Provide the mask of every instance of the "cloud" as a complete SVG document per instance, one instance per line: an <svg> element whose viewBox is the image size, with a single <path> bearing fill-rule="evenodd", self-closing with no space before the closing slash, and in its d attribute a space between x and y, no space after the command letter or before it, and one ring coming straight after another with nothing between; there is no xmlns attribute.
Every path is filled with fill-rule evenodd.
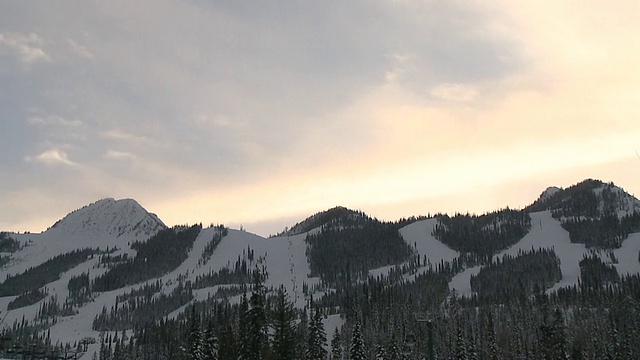
<svg viewBox="0 0 640 360"><path fill-rule="evenodd" d="M479 94L475 87L467 85L456 83L446 83L435 86L430 92L430 95L435 98L448 101L455 101L462 102L475 100Z"/></svg>
<svg viewBox="0 0 640 360"><path fill-rule="evenodd" d="M385 80L388 82L396 82L401 80L411 72L415 70L411 63L413 59L412 55L406 54L395 54L387 56L392 62L391 70L385 71Z"/></svg>
<svg viewBox="0 0 640 360"><path fill-rule="evenodd" d="M56 165L73 166L78 166L78 164L68 159L68 155L65 151L58 149L51 149L43 152L35 156L28 156L24 159L28 162L36 162L54 166Z"/></svg>
<svg viewBox="0 0 640 360"><path fill-rule="evenodd" d="M38 61L51 61L50 55L41 48L42 40L36 33L30 33L26 35L18 33L0 33L0 47L4 46L15 52L19 55L22 62L27 64L31 64Z"/></svg>
<svg viewBox="0 0 640 360"><path fill-rule="evenodd" d="M74 40L72 39L67 39L67 42L70 47L74 52L82 57L90 59L94 57L94 54L86 47L81 45Z"/></svg>
<svg viewBox="0 0 640 360"><path fill-rule="evenodd" d="M123 160L133 160L137 158L137 156L131 153L113 150L108 150L104 155L104 157L108 159Z"/></svg>
<svg viewBox="0 0 640 360"><path fill-rule="evenodd" d="M168 209L181 208L169 222L194 221L185 214L221 216L244 221L279 206L285 216L298 204L302 212L345 203L387 202L426 198L482 180L486 184L520 174L531 178L577 164L586 167L594 159L621 157L622 146L640 135L637 124L640 48L629 45L629 40L639 37L634 5L562 3L546 0L524 4L505 1L364 1L297 4L284 8L241 2L180 2L159 0L151 7L124 2L66 3L34 6L29 2L0 2L0 55L28 65L54 60L51 71L7 72L0 90L6 100L3 113L9 128L0 135L11 155L0 158L0 165L9 175L0 180L0 189L19 192L27 186L52 194L67 194L72 186L78 199L123 194L134 198L174 196ZM32 169L43 173L9 172L17 165L11 160L65 166L81 163L83 172L60 177L57 184L46 178L46 166ZM199 192L192 200L220 204L218 208L193 213L178 204L189 191ZM517 154L520 159L506 158L503 154ZM637 162L633 147L629 147L630 156ZM59 143L73 143L73 151Z"/></svg>
<svg viewBox="0 0 640 360"><path fill-rule="evenodd" d="M152 141L147 137L137 135L121 131L122 130L109 130L102 133L101 136L106 139L131 142L148 142Z"/></svg>
<svg viewBox="0 0 640 360"><path fill-rule="evenodd" d="M80 120L74 119L76 120L69 120L57 115L50 115L52 116L42 117L36 116L28 118L27 121L28 123L33 125L50 126L73 127L79 127L83 125L83 122Z"/></svg>

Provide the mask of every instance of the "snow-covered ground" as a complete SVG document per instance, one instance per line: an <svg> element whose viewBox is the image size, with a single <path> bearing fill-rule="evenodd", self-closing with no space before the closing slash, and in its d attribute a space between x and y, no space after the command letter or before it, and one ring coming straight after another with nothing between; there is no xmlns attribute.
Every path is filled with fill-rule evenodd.
<svg viewBox="0 0 640 360"><path fill-rule="evenodd" d="M449 288L454 291L455 291L457 295L468 295L472 294L470 282L471 277L478 274L481 268L479 265L474 267L468 268L461 272L455 275L452 279L449 284Z"/></svg>
<svg viewBox="0 0 640 360"><path fill-rule="evenodd" d="M516 244L497 255L499 257L506 255L517 256L519 251L529 251L532 249L545 248L554 249L555 253L560 259L560 266L562 274L562 280L554 285L550 291L563 287L572 286L578 283L580 276L580 270L579 263L588 252L584 244L579 244L571 243L568 232L560 226L560 222L552 218L549 211L545 211L531 214L532 226L531 231Z"/></svg>
<svg viewBox="0 0 640 360"><path fill-rule="evenodd" d="M639 257L640 251L640 233L634 233L627 238L619 249L614 250L614 254L618 262L613 264L620 275L640 273L640 261ZM608 257L602 257L603 261L610 260Z"/></svg>
<svg viewBox="0 0 640 360"><path fill-rule="evenodd" d="M420 257L421 262L426 259L426 263L414 274L407 276L405 280L413 281L416 277L429 269L429 266L436 266L441 263L451 261L459 256L458 252L448 247L431 235L438 219L431 219L421 220L410 224L400 229L400 234L407 244L411 247L415 249ZM390 270L396 266L386 266L379 268L370 270L369 274L375 277L388 275Z"/></svg>
<svg viewBox="0 0 640 360"><path fill-rule="evenodd" d="M580 269L579 262L593 251L586 248L584 244L571 243L568 232L564 229L556 219L552 218L549 210L531 214L532 224L531 231L516 244L498 254L493 258L500 258L506 255L517 256L519 251L529 251L533 249L546 248L553 249L560 259L560 266L562 274L562 280L555 284L549 291L553 291L563 287L568 287L578 284L580 277ZM640 233L630 235L623 243L622 248L612 251L619 262L614 265L620 274L635 273L640 273L640 264L638 257L640 250ZM455 290L459 295L468 295L472 293L470 283L471 276L476 274L480 271L480 267L472 267L456 275L449 284L450 288ZM603 261L611 263L610 259L605 252L595 252Z"/></svg>
<svg viewBox="0 0 640 360"><path fill-rule="evenodd" d="M416 246L416 249L421 258L427 257L427 264L437 265L442 262L449 262L458 257L459 253L445 245L431 235L438 219L433 218L415 222L404 227L400 231L401 235L410 246Z"/></svg>
<svg viewBox="0 0 640 360"><path fill-rule="evenodd" d="M295 306L302 309L308 302L303 293L305 285L314 290L314 297L320 297L325 289L313 288L321 283L319 278L311 277L306 255L305 234L268 238L231 228L205 264L201 260L203 251L218 229L212 227L203 229L196 239L187 259L173 271L161 277L163 293L168 294L177 286L179 278L194 281L196 277L228 267L232 269L238 257L247 259L249 248L253 253L254 262L249 266L263 268L269 273L264 285L275 290L283 284ZM148 240L149 232L162 226L154 215L148 213L132 200L120 201L106 199L72 213L55 227L41 234L26 234L14 235L25 247L12 255L13 262L4 267L0 276L20 273L55 256L75 249L89 247L120 248L114 255L126 253L133 257L135 253L129 246L131 242ZM568 232L546 211L532 214L532 230L516 244L495 256L513 255L536 248L554 248L561 261L562 279L553 289L576 284L580 276L579 261L589 252L584 245L570 243ZM109 308L115 304L116 297L145 284L141 283L112 291L98 294L94 300L80 308L76 315L60 318L51 329L52 342L73 342L86 337L98 338L99 334L91 328L95 317L104 307ZM406 280L414 280L416 275L427 270L428 266L451 261L459 256L458 252L449 248L431 235L437 219L429 219L415 222L399 230L408 245L415 248L422 262L426 258L426 264L415 274L407 275ZM97 256L62 274L60 279L47 285L49 296L37 304L7 312L7 304L16 297L0 297L0 316L7 315L3 325L10 325L24 317L29 320L33 319L42 303L56 295L61 303L68 295L67 285L70 278L89 271L91 279L105 272L105 268L95 268L99 261ZM640 272L638 257L640 250L640 234L632 234L614 254L618 261L615 265L620 274ZM480 267L474 267L457 274L448 285L460 295L471 294L470 277L480 271ZM330 316L324 320L326 333L330 336L342 322L339 316ZM215 293L219 287L194 290L195 300L204 300ZM393 266L387 266L369 271L372 276L386 276ZM90 359L94 349L90 346L85 358ZM168 316L178 316L184 306ZM600 254L604 261L610 261L608 254Z"/></svg>

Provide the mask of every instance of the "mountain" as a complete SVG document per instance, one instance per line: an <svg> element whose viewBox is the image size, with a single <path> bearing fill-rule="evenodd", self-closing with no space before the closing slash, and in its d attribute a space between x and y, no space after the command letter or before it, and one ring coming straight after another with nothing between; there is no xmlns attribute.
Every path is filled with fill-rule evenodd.
<svg viewBox="0 0 640 360"><path fill-rule="evenodd" d="M147 212L139 203L132 199L115 200L110 198L97 201L78 210L72 212L51 226L46 232L53 233L61 233L89 238L94 237L109 237L113 238L128 237L148 237L167 227L155 214Z"/></svg>
<svg viewBox="0 0 640 360"><path fill-rule="evenodd" d="M536 212L546 210L550 211L553 218L558 220L564 229L568 231L572 242L585 244L589 247L608 248L619 248L624 240L632 233L640 231L640 201L613 183L605 183L598 180L588 179L566 189L550 188L543 192L539 199L527 208L527 212Z"/></svg>
<svg viewBox="0 0 640 360"><path fill-rule="evenodd" d="M367 217L363 213L340 206L339 206L317 213L296 224L279 235L280 236L289 236L302 234L327 225L332 226L340 226L340 224L349 222L360 218Z"/></svg>
<svg viewBox="0 0 640 360"><path fill-rule="evenodd" d="M597 294L598 289L624 288L627 277L640 275L640 202L615 184L589 179L568 188L549 187L531 205L521 210L503 209L479 215L437 215L431 218L412 218L387 223L367 216L364 212L337 207L311 215L275 237L266 238L220 225L203 228L199 225L168 227L134 200L103 199L71 212L41 234L0 233L0 328L5 328L13 350L19 340L28 343L57 344L75 344L82 339L89 344L82 352L87 360L100 351L106 339L126 335L144 343L154 337L137 333L176 322L176 329L182 329L192 307L197 307L204 317L216 313L216 321L235 315L256 270L262 273L266 296L274 296L279 288L284 289L299 321L312 302L323 309L326 334L351 324L354 314L367 319L394 308L398 314L385 333L414 326L412 319L425 309L451 317L450 304L463 295L459 308L485 306L515 298L525 301L539 288L556 297L589 286L582 294ZM185 346L179 339L165 346ZM381 319L369 320L369 324L380 323ZM39 333L41 338L28 337Z"/></svg>
<svg viewBox="0 0 640 360"><path fill-rule="evenodd" d="M535 202L526 208L530 212L549 210L561 213L561 217L583 216L593 218L600 218L609 215L614 215L619 218L631 215L636 212L640 212L640 200L629 194L623 189L612 183L605 183L599 180L588 179L565 189L554 187L550 187L545 190Z"/></svg>
<svg viewBox="0 0 640 360"><path fill-rule="evenodd" d="M84 248L103 249L119 249L125 252L131 252L130 244L137 241L144 241L162 229L166 229L166 225L154 214L148 212L134 200L130 199L117 200L111 199L102 199L72 212L54 224L44 232L37 234L28 233L7 235L21 246L20 250L13 253L5 261L11 266L5 266L3 272L12 275L22 272L35 265L40 264L53 257Z"/></svg>

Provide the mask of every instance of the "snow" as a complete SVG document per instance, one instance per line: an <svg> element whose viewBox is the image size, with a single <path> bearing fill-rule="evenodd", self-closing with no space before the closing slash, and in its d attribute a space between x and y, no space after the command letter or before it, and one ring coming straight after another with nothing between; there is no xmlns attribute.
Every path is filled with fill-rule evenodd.
<svg viewBox="0 0 640 360"><path fill-rule="evenodd" d="M546 248L553 249L560 260L560 266L563 278L549 290L551 292L563 287L570 287L579 283L580 277L580 269L579 262L586 256L590 254L597 254L604 262L609 262L605 252L587 249L584 244L571 243L568 232L562 228L559 221L551 217L549 210L531 214L532 224L531 231L513 246L497 254L494 258L501 258L507 255L515 257L521 251L529 251L533 249ZM613 264L620 274L640 273L640 263L637 258L640 251L640 233L630 235L623 243L622 248L612 251L618 260L618 264ZM449 284L451 289L455 289L458 294L465 295L472 294L470 283L471 276L476 274L480 271L480 267L472 267L456 275Z"/></svg>
<svg viewBox="0 0 640 360"><path fill-rule="evenodd" d="M560 259L560 266L562 274L562 280L554 285L550 291L563 287L573 286L578 283L580 276L580 270L579 263L589 251L584 244L579 244L571 243L568 232L560 226L560 222L552 218L549 211L545 211L531 214L532 226L531 231L515 245L497 255L501 257L505 255L516 256L519 251L529 251L532 249L545 248L554 249L555 253Z"/></svg>
<svg viewBox="0 0 640 360"><path fill-rule="evenodd" d="M530 214L532 227L529 233L522 238L519 242L495 256L501 258L507 255L515 257L520 252L530 251L534 249L544 248L553 249L560 260L560 266L563 278L548 291L552 291L562 287L572 286L578 283L580 276L580 270L579 263L589 251L584 244L579 244L571 243L568 232L560 226L560 222L552 217L550 211L544 211ZM470 294L470 286L459 287L459 293Z"/></svg>
<svg viewBox="0 0 640 360"><path fill-rule="evenodd" d="M470 295L473 293L471 289L470 281L471 277L478 274L481 269L481 266L474 267L468 268L461 272L455 275L452 279L449 284L449 288L455 291L457 295Z"/></svg>
<svg viewBox="0 0 640 360"><path fill-rule="evenodd" d="M3 269L4 273L12 275L21 273L58 255L82 248L99 248L104 250L110 248L128 249L131 242L138 241L145 241L160 230L166 227L154 214L149 213L136 202L130 199L119 200L109 199L103 199L73 212L66 216L45 232L38 234L10 234L25 247L12 255L13 263Z"/></svg>
<svg viewBox="0 0 640 360"><path fill-rule="evenodd" d="M68 215L49 229L48 232L55 233L72 234L89 238L93 238L97 235L102 236L106 235L110 237L119 237L126 234L136 237L140 235L148 237L154 234L159 230L166 227L157 217L155 214L150 214L134 200L130 199L115 200L111 198L98 201L73 212Z"/></svg>
<svg viewBox="0 0 640 360"><path fill-rule="evenodd" d="M427 262L433 265L443 262L449 262L458 257L459 253L445 245L432 235L433 230L438 220L435 218L415 222L404 227L400 230L400 234L410 246L416 245L416 249L421 258L427 257Z"/></svg>
<svg viewBox="0 0 640 360"><path fill-rule="evenodd" d="M636 233L630 235L623 243L619 249L615 249L613 252L619 263L613 264L620 275L633 274L640 273L640 263L639 259L640 249L640 233Z"/></svg>
<svg viewBox="0 0 640 360"><path fill-rule="evenodd" d="M554 186L550 186L552 187L548 187L545 191L544 190L540 196L538 201L545 201L552 197L554 194L562 190L561 188Z"/></svg>
<svg viewBox="0 0 640 360"><path fill-rule="evenodd" d="M136 253L128 246L135 241L145 241L165 226L154 214L150 214L136 202L130 199L119 200L103 199L70 213L45 232L38 234L11 234L11 236L27 246L12 254L12 262L2 269L2 275L14 275L36 266L58 255L82 248L119 249L114 255L125 253L132 255ZM129 291L135 286L101 294L94 301L80 308L78 314L68 317L58 317L58 321L51 329L52 341L73 342L84 337L97 337L98 333L91 329L95 315L101 311L103 306L109 307L115 303L115 297ZM46 285L49 295L38 303L11 311L7 310L8 303L17 296L0 298L0 312L7 315L2 325L9 326L15 321L21 320L23 316L28 320L33 320L40 306L56 295L61 304L68 296L67 284L70 278L89 271L92 279L107 271L103 268L93 269L99 260L97 255L63 274L60 279Z"/></svg>
<svg viewBox="0 0 640 360"><path fill-rule="evenodd" d="M230 229L205 264L201 260L203 251L218 229L213 227L201 230L186 259L178 268L160 278L163 284L162 293L168 294L177 286L179 278L193 281L198 276L233 266L238 258L248 258L247 249L253 250L254 261L249 268L263 268L269 273L264 286L275 291L280 285L284 286L294 306L301 308L308 304L309 298L304 296L303 288L307 285L316 299L330 289L320 288L320 279L312 276L306 256L305 234L266 238L244 231ZM59 254L84 247L119 248L113 255L123 254L136 255L129 246L132 241L146 241L150 234L164 226L155 215L149 213L133 200L121 200L105 199L69 214L54 227L41 234L11 234L21 242L30 244L12 255L14 261L2 269L2 275L20 273ZM532 230L516 244L495 256L517 255L518 251L528 251L534 248L554 248L561 260L562 280L554 288L576 284L580 275L579 261L589 252L584 245L570 243L568 232L546 211L532 214ZM91 329L95 315L115 304L116 297L145 284L141 283L113 291L97 294L95 300L79 308L76 315L58 318L58 322L51 328L52 342L73 342L86 337L98 338L99 333ZM414 247L422 260L426 258L428 264L434 265L454 260L460 254L442 243L431 235L438 219L433 218L412 223L400 229L400 234L409 246ZM61 275L60 279L47 285L49 296L37 304L7 312L7 304L16 297L0 297L0 311L7 316L3 325L7 326L23 317L32 320L41 304L56 294L61 303L68 295L67 285L70 278L89 271L92 279L105 272L105 268L94 268L100 259L96 256ZM640 234L632 234L614 254L620 263L615 265L621 274L640 272L638 257L640 250ZM454 276L448 286L460 295L471 294L470 277L480 271L480 267L472 267ZM339 315L331 315L323 320L328 338L343 322ZM194 291L195 301L204 301L226 284ZM374 276L387 275L393 265L369 271ZM418 272L406 277L410 281L429 268L426 264ZM174 317L184 310L183 306L168 316ZM90 358L94 351L92 347L83 358ZM229 299L232 303L239 300L237 296ZM635 208L633 201L629 206Z"/></svg>
<svg viewBox="0 0 640 360"><path fill-rule="evenodd" d="M415 281L416 277L424 273L429 270L430 266L435 266L441 263L449 262L458 257L459 253L445 245L434 237L432 234L434 228L437 223L437 219L433 218L414 222L404 227L399 230L401 236L409 246L415 249L420 257L421 262L426 259L426 263L414 273L404 277L407 281ZM397 265L391 265L370 270L369 275L374 277L387 276L391 270Z"/></svg>

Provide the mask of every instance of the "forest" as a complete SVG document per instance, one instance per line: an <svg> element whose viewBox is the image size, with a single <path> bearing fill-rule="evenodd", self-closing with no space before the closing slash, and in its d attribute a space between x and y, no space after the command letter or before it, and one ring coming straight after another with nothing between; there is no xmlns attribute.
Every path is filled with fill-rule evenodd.
<svg viewBox="0 0 640 360"><path fill-rule="evenodd" d="M310 273L320 279L318 286L303 285L304 306L299 306L283 286L265 285L270 275L263 258L249 245L217 270L203 271L191 278L181 275L174 281L160 280L161 276L177 268L184 261L202 229L201 225L176 227L163 230L145 242L134 243L135 257L88 249L62 255L15 276L8 276L0 286L0 293L15 296L8 306L18 308L39 303L36 319L16 320L0 337L11 340L3 346L6 358L19 357L16 348L35 356L65 358L86 351L89 341L96 341L94 359L109 360L150 359L307 360L373 360L454 359L458 360L535 359L545 360L640 359L640 275L620 272L613 251L639 230L640 212L626 212L624 198L601 182L590 180L539 200L523 210L503 209L479 215L461 214L409 218L394 222L380 221L361 212L338 207L315 215L280 234L284 237L303 233ZM531 212L547 211L568 231L571 242L585 244L585 255L579 262L579 283L559 288L555 286L563 277L557 248L533 248L505 256L502 252L522 239L531 229ZM72 343L51 343L49 329L60 317L75 315L78 307L92 301L96 293L125 288L93 318L92 327L100 335L94 339ZM401 227L426 218L435 224L429 234L460 254L457 258L432 264L418 254L417 249L402 238ZM67 298L50 297L41 277L53 278L92 256L96 257L96 268L69 278ZM230 232L218 225L198 255L198 266L206 264ZM449 288L453 277L472 267L479 269L470 276L471 293L462 296ZM388 266L388 273L372 276L370 270ZM205 290L205 298L196 296L197 292Z"/></svg>

